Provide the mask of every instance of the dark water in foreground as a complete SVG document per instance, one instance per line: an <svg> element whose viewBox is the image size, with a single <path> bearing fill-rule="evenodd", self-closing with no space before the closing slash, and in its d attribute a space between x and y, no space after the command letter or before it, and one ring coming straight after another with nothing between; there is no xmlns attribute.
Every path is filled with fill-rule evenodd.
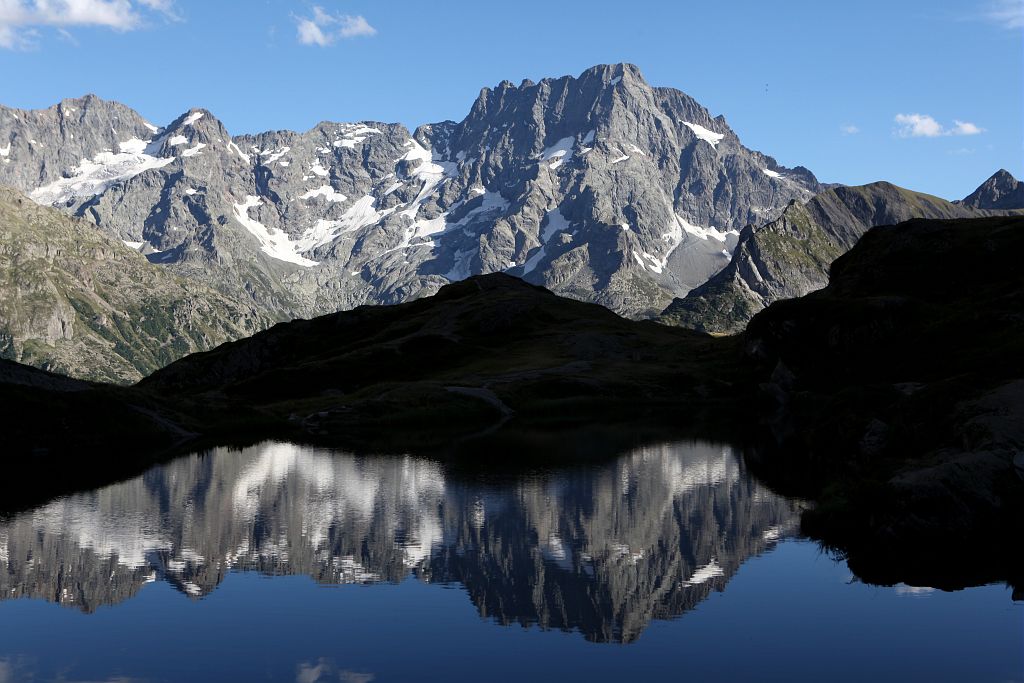
<svg viewBox="0 0 1024 683"><path fill-rule="evenodd" d="M686 443L641 449L604 463L492 479L453 475L435 461L412 458L363 458L279 444L181 458L132 480L59 500L0 523L0 681L292 681L749 680L837 680L1024 681L1024 607L1001 585L948 593L923 588L866 586L855 581L844 564L823 555L815 544L794 538L801 503L780 497L753 479L726 446Z"/></svg>

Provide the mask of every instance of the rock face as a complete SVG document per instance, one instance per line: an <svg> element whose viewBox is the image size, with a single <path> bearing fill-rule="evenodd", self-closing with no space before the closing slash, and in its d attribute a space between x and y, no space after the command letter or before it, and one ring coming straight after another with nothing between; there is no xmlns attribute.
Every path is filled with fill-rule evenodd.
<svg viewBox="0 0 1024 683"><path fill-rule="evenodd" d="M775 301L798 297L824 287L828 282L829 267L834 260L851 249L860 237L873 226L893 224L915 218L951 219L986 215L973 207L949 202L936 197L907 190L885 182L856 187L837 187L826 190L805 204L794 202L776 219L759 226L749 226L743 230L738 245L728 266L682 298L678 298L658 317L661 322L713 333L739 333L756 313Z"/></svg>
<svg viewBox="0 0 1024 683"><path fill-rule="evenodd" d="M148 582L162 580L192 599L210 594L231 571L258 571L273 575L305 574L325 584L397 582L412 576L433 583L461 583L482 616L504 623L577 631L591 641L633 641L653 619L670 619L693 609L714 591L721 591L746 560L769 549L796 529L801 505L776 495L749 476L731 449L701 442L640 448L602 466L569 467L539 476L523 477L503 487L450 475L438 461L409 457L360 457L282 444L266 444L241 451L228 449L182 458L128 481L58 500L0 521L0 600L31 596L88 612L130 599Z"/></svg>
<svg viewBox="0 0 1024 683"><path fill-rule="evenodd" d="M978 188L959 203L976 208L1002 210L1024 209L1024 185L1005 169L1000 169L987 180Z"/></svg>
<svg viewBox="0 0 1024 683"><path fill-rule="evenodd" d="M129 384L180 357L262 329L272 322L251 303L237 302L201 284L189 282L150 262L135 250L95 229L93 225L36 203L12 190L0 188L0 333L0 356L79 378Z"/></svg>
<svg viewBox="0 0 1024 683"><path fill-rule="evenodd" d="M633 65L593 67L578 76L483 89L465 120L420 126L412 135L401 125L323 123L304 133L280 131L233 138L209 111L192 110L160 129L122 105L90 96L32 112L0 108L0 181L91 222L110 235L135 245L150 260L235 298L250 300L268 317L307 317L367 303L394 303L435 292L441 285L476 274L504 271L578 299L597 302L629 316L654 314L726 265L742 226L772 219L792 200L805 201L821 188L807 169L785 169L768 156L744 148L725 122L676 89L650 87Z"/></svg>

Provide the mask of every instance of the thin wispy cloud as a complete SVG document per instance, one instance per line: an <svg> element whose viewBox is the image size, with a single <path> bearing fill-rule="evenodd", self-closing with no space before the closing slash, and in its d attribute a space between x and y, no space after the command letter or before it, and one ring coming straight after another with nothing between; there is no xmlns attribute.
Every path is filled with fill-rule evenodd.
<svg viewBox="0 0 1024 683"><path fill-rule="evenodd" d="M1024 28L1024 0L998 0L988 3L982 14L984 19L1003 28L1014 30Z"/></svg>
<svg viewBox="0 0 1024 683"><path fill-rule="evenodd" d="M297 24L297 34L299 42L304 45L314 45L322 47L327 47L339 40L360 37L369 37L377 34L377 30L361 15L331 14L319 6L313 6L313 17L295 17Z"/></svg>
<svg viewBox="0 0 1024 683"><path fill-rule="evenodd" d="M183 16L179 13L174 0L138 0L140 4L163 15L165 18L176 22L183 21Z"/></svg>
<svg viewBox="0 0 1024 683"><path fill-rule="evenodd" d="M861 129L857 126L852 124L844 124L840 126L840 132L845 136L854 135L859 133Z"/></svg>
<svg viewBox="0 0 1024 683"><path fill-rule="evenodd" d="M130 31L141 27L145 21L144 12L155 12L175 20L179 19L172 0L78 0L0 0L0 48L13 49L28 49L36 46L40 28L53 27L66 39L71 36L67 29L74 27L99 27L119 31Z"/></svg>
<svg viewBox="0 0 1024 683"><path fill-rule="evenodd" d="M980 134L986 130L973 123L958 120L954 120L954 125L946 128L931 116L926 114L913 113L911 114L897 114L894 120L897 125L894 133L899 137L905 138L912 137L922 137L931 138L947 136L967 136Z"/></svg>

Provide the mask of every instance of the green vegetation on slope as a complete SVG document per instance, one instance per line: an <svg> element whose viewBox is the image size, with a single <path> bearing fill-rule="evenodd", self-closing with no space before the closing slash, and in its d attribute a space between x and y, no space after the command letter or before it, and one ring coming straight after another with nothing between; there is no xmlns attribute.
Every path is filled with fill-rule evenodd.
<svg viewBox="0 0 1024 683"><path fill-rule="evenodd" d="M174 276L125 245L100 233L94 226L37 204L11 190L0 189L0 322L0 357L75 377L123 384L131 383L189 353L252 334L270 322L257 308Z"/></svg>
<svg viewBox="0 0 1024 683"><path fill-rule="evenodd" d="M986 212L901 188L885 181L857 187L837 187L824 191L805 204L791 203L779 218L762 226L745 228L728 266L705 283L669 305L658 319L661 323L709 332L734 334L740 332L756 313L775 301L802 296L827 285L829 264L850 249L864 233L873 226L895 224L914 218L950 219L983 216Z"/></svg>

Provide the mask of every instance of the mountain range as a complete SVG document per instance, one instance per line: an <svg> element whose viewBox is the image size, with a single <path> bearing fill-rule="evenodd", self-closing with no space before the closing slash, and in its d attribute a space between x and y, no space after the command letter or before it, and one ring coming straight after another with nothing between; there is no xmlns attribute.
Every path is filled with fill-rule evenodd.
<svg viewBox="0 0 1024 683"><path fill-rule="evenodd" d="M632 64L597 66L577 76L484 88L464 121L426 124L412 132L397 124L324 122L303 133L279 131L233 137L210 111L194 108L164 126L155 126L129 107L92 96L66 100L46 110L26 111L0 107L0 183L90 223L176 275L209 286L269 321L307 317L370 303L396 303L436 292L442 285L476 274L506 272L573 298L599 303L627 316L651 316L725 266L743 225L769 220L793 200L805 201L822 188L809 170L783 168L773 158L745 148L728 125L681 91L650 86Z"/></svg>
<svg viewBox="0 0 1024 683"><path fill-rule="evenodd" d="M1018 206L1019 186L1005 171L958 204L881 183L855 188L822 186L807 168L784 168L770 157L744 147L726 122L677 89L650 86L634 65L595 66L577 76L484 88L464 120L424 124L412 132L399 124L323 122L307 132L276 131L233 137L209 110L193 109L161 127L121 104L86 95L35 112L0 107L0 180L6 232L20 245L0 262L0 279L44 283L16 293L0 310L0 356L85 379L131 383L185 354L244 337L279 321L306 318L367 304L394 304L433 294L446 284L479 274L503 272L577 300L598 303L626 317L658 317L659 322L713 332L739 332L752 315L771 302L825 286L828 265L871 226L914 218L970 217ZM119 265L99 268L75 247L86 237ZM53 212L33 210L15 191ZM60 258L25 258L35 253L60 253ZM62 227L32 231L32 222Z"/></svg>

